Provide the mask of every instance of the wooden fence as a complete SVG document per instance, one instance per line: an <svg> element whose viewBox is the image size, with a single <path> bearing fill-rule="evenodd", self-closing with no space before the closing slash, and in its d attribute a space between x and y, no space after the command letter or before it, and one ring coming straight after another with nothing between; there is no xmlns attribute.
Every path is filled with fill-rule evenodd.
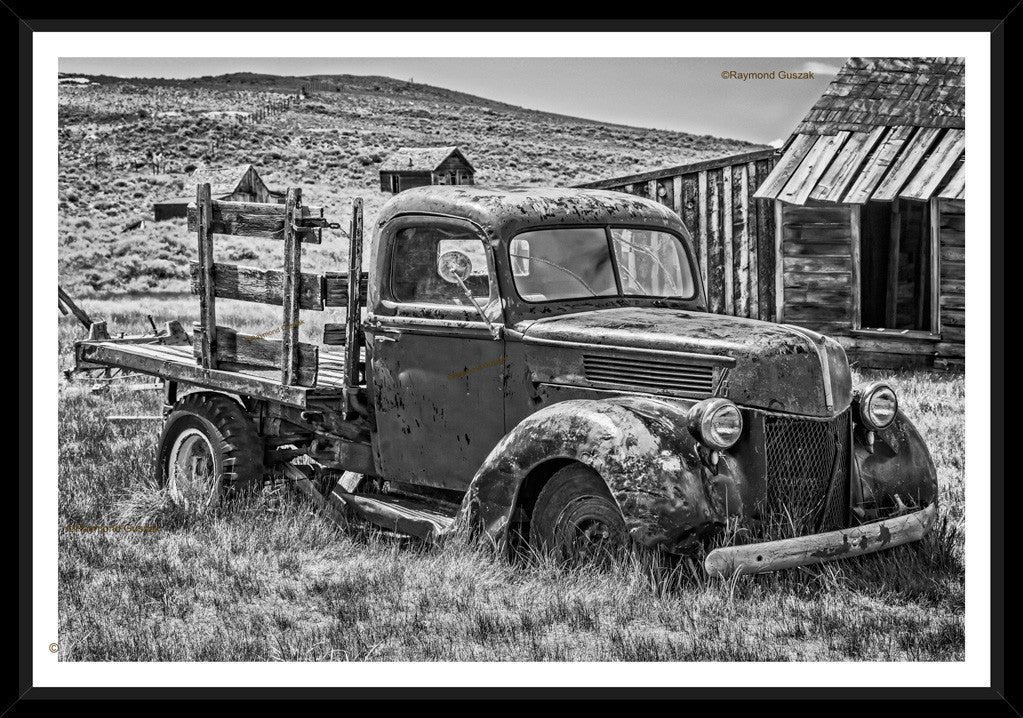
<svg viewBox="0 0 1023 718"><path fill-rule="evenodd" d="M776 150L767 149L634 175L586 183L578 187L609 189L654 199L675 209L692 235L699 253L699 260L711 312L767 320L775 320L775 217L772 203L754 199L753 194L772 169L776 160Z"/></svg>

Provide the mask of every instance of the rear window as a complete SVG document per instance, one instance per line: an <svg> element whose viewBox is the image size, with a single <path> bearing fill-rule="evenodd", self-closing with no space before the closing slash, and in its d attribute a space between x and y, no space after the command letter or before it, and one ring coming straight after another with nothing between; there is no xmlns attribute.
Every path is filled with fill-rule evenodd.
<svg viewBox="0 0 1023 718"><path fill-rule="evenodd" d="M451 228L435 226L406 227L396 234L393 244L391 266L391 293L398 302L467 306L473 306L460 285L446 280L441 271L445 262L454 262L467 268L468 275L464 282L471 295L486 304L490 294L490 280L485 246L478 237L470 233Z"/></svg>

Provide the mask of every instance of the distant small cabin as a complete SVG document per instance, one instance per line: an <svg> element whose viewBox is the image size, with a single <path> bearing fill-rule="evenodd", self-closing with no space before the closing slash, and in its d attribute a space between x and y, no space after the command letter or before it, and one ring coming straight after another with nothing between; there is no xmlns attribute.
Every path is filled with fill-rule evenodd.
<svg viewBox="0 0 1023 718"><path fill-rule="evenodd" d="M380 168L381 191L396 193L415 187L434 185L474 185L474 168L457 146L447 147L399 148L384 161Z"/></svg>
<svg viewBox="0 0 1023 718"><path fill-rule="evenodd" d="M194 190L196 185L208 182L211 186L211 192L213 200L271 203L283 203L284 199L283 194L270 188L262 179L252 164L245 164L227 168L198 168L190 177L185 186ZM188 204L195 201L195 195L164 200L154 203L154 220L159 221L176 217L186 217Z"/></svg>

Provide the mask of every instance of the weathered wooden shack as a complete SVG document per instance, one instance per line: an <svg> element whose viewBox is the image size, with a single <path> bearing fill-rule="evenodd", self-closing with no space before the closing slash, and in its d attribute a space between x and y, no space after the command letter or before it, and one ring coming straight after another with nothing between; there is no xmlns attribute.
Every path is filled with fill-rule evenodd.
<svg viewBox="0 0 1023 718"><path fill-rule="evenodd" d="M268 187L251 163L225 168L199 168L194 171L187 184L196 185L208 182L211 186L211 193L214 199L221 201L233 201L275 203L283 203L283 194ZM183 197L164 200L154 203L154 220L158 221L175 217L186 217L188 204L195 201L194 197Z"/></svg>
<svg viewBox="0 0 1023 718"><path fill-rule="evenodd" d="M774 203L776 320L822 331L843 341L851 358L866 366L951 366L964 362L965 316L965 118L965 61L954 58L851 58L785 143L783 154L754 196Z"/></svg>
<svg viewBox="0 0 1023 718"><path fill-rule="evenodd" d="M622 177L586 183L579 187L610 189L656 199L676 211L692 234L699 252L700 264L711 310L715 312L768 320L775 316L775 301L774 210L769 202L755 200L753 196L756 189L773 169L777 152L769 148L762 150Z"/></svg>
<svg viewBox="0 0 1023 718"><path fill-rule="evenodd" d="M415 187L443 184L454 185L474 184L474 168L457 146L446 147L401 147L384 160L379 169L381 191L395 193Z"/></svg>
<svg viewBox="0 0 1023 718"><path fill-rule="evenodd" d="M190 185L210 183L212 198L223 201L260 202L275 202L275 195L260 176L252 164L243 164L226 168L211 168L201 167L194 172L189 182Z"/></svg>

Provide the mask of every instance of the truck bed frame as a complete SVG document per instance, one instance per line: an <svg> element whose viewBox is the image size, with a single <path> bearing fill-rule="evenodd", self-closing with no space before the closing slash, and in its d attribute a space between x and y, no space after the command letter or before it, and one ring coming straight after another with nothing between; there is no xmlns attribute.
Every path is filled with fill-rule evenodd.
<svg viewBox="0 0 1023 718"><path fill-rule="evenodd" d="M321 243L323 228L340 229L340 225L325 221L322 208L302 205L300 189L288 188L285 204L212 201L209 184L198 185L196 203L188 207L189 228L197 233L198 261L191 264L193 293L200 295L200 321L194 324L191 338L177 321L167 323L165 331L155 336L110 338L104 322L93 324L88 339L75 343L76 361L79 368L114 367L155 376L170 382L178 382L304 409L338 410L345 419L355 415L365 374L361 313L365 300L366 275L362 271L363 219L361 198L353 199L349 238L349 271L314 274L301 272L302 242ZM216 297L282 306L281 340L252 336L216 324ZM284 241L283 272L213 262L213 236L219 234ZM298 340L300 309L322 311L327 307L346 307L344 324L325 324L323 345L338 347L332 351ZM360 277L360 281L348 282L349 275Z"/></svg>
<svg viewBox="0 0 1023 718"><path fill-rule="evenodd" d="M187 384L305 408L312 407L342 409L345 392L344 353L324 352L319 353L315 384L310 387L283 384L281 380L258 370L246 370L204 369L196 363L192 346L179 346L156 343L145 344L98 340L87 340L79 343L79 357L81 361L129 370Z"/></svg>

